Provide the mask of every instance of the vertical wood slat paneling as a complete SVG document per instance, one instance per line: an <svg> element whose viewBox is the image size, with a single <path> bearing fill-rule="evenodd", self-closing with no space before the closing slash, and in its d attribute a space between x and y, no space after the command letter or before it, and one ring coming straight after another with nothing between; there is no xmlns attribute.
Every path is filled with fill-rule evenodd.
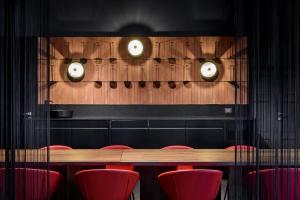
<svg viewBox="0 0 300 200"><path fill-rule="evenodd" d="M51 38L51 80L57 82L50 87L51 95L51 100L56 104L235 104L235 87L228 82L236 79L239 83L243 93L241 95L238 88L238 103L247 104L247 95L248 87L247 72L248 70L247 57L245 49L240 49L240 45L234 46L234 37L149 37L152 44L152 50L149 50L149 56L136 65L128 56L124 56L124 50L119 47L120 41L123 39L119 37L83 37L61 38ZM198 58L211 59L218 58L222 64L221 76L214 82L205 82L199 75L199 63ZM84 65L85 69L85 77L80 83L74 83L69 81L66 73L68 65L64 63L64 58L70 58L74 59L87 58L88 62ZM118 81L118 87L115 89L110 88L108 81ZM171 90L168 86L168 81L176 81L176 88ZM161 81L161 88L153 88L152 81ZM140 88L138 84L140 80L148 81L145 88ZM126 88L123 81L132 81L132 88ZM171 57L176 58L176 64L170 64L167 59ZM112 64L109 60L110 56L117 58L117 62ZM159 56L162 60L160 64L152 59ZM96 81L102 81L102 87L97 86ZM103 60L98 64L95 59L99 57ZM182 81L192 81L185 86ZM185 61L184 58L190 58L190 61Z"/></svg>

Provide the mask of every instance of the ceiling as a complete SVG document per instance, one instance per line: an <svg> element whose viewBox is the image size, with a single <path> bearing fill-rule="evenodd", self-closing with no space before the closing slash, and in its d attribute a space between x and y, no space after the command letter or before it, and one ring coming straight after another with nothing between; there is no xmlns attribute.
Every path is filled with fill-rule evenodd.
<svg viewBox="0 0 300 200"><path fill-rule="evenodd" d="M189 34L212 35L230 35L233 31L233 0L141 0L52 0L50 2L50 30L52 35L72 35L76 36L81 35L119 35L142 34L154 35L159 34L176 34L180 33Z"/></svg>

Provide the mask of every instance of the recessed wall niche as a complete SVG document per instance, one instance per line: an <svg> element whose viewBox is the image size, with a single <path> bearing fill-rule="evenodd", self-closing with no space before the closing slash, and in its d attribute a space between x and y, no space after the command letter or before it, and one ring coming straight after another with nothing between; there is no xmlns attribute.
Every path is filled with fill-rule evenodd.
<svg viewBox="0 0 300 200"><path fill-rule="evenodd" d="M50 39L50 99L55 104L180 104L248 104L248 77L247 44L247 38L219 37L146 37L138 38L144 43L144 53L138 57L132 57L127 53L126 41L130 41L130 37L55 37ZM199 73L201 62L212 61L218 63L218 77L212 81L204 80ZM85 77L79 82L73 82L69 80L67 73L70 62L75 61L79 62L84 60ZM46 63L40 62L39 73L46 73ZM40 87L45 87L45 79L40 81Z"/></svg>

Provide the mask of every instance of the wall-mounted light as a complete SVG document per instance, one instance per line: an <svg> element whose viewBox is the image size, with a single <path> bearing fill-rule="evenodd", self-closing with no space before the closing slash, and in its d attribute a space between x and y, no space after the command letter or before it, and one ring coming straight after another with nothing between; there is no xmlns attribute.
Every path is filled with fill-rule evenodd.
<svg viewBox="0 0 300 200"><path fill-rule="evenodd" d="M134 40L129 41L127 48L128 48L128 52L131 56L135 57L138 57L142 55L144 50L144 46L142 42L141 41L137 39L132 39Z"/></svg>
<svg viewBox="0 0 300 200"><path fill-rule="evenodd" d="M218 77L219 71L216 63L215 63L211 61L208 61L201 63L200 68L200 74L203 79L207 81L213 81Z"/></svg>
<svg viewBox="0 0 300 200"><path fill-rule="evenodd" d="M84 68L82 63L78 62L72 62L69 66L67 72L68 77L70 81L74 82L78 82L82 80L84 78L85 72Z"/></svg>

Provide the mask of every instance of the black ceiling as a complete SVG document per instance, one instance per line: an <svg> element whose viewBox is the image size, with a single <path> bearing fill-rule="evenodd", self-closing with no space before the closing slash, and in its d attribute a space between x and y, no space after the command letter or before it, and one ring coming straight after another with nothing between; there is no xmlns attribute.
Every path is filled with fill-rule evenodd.
<svg viewBox="0 0 300 200"><path fill-rule="evenodd" d="M52 0L50 2L50 30L53 35L117 35L140 34L176 34L180 33L189 34L214 35L229 35L233 33L233 0L141 0Z"/></svg>

